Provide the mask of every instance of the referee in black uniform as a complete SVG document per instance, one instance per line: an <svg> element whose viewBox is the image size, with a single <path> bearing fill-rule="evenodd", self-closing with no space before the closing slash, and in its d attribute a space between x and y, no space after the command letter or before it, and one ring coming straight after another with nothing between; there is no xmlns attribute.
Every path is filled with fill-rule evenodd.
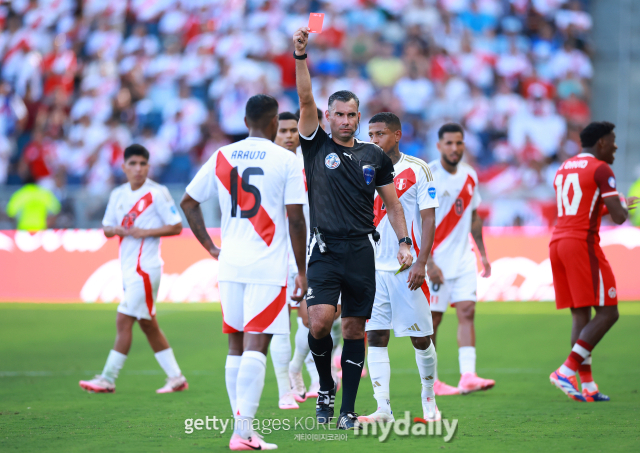
<svg viewBox="0 0 640 453"><path fill-rule="evenodd" d="M354 429L359 427L354 406L365 356L364 331L366 321L371 315L375 293L375 260L373 243L378 237L374 224L374 197L376 189L386 206L387 214L400 243L398 255L399 267L411 267L412 258L404 214L393 184L394 168L391 160L378 146L354 138L360 122L359 101L354 92L338 91L330 96L326 115L331 131L330 137L319 125L305 53L309 29L303 26L293 37L295 48L297 89L300 103L299 131L309 194L311 241L307 275L308 281L307 302L310 328L309 343L320 378L320 389L316 409L318 423L329 423L334 414L334 404L336 385L331 376L331 356L333 344L330 332L339 297L342 296L342 324L344 343L342 354L343 391L341 411L336 425L341 429Z"/></svg>

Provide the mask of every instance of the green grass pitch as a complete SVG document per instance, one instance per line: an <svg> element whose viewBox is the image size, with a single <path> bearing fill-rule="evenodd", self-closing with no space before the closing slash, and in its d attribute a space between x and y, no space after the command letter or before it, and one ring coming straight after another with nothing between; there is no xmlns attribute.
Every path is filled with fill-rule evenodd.
<svg viewBox="0 0 640 453"><path fill-rule="evenodd" d="M0 304L0 451L103 451L171 452L180 451L227 451L230 434L204 430L185 435L185 418L229 417L230 411L224 380L226 338L221 332L221 317L218 304L159 304L158 317L191 388L185 393L156 395L154 391L164 383L164 376L141 332L136 328L132 350L118 380L116 394L87 394L78 387L78 381L100 372L115 336L115 305L94 305ZM276 431L266 437L268 441L277 443L281 451L319 452L412 451L565 451L640 451L640 352L637 328L640 324L640 303L621 303L621 319L594 351L594 376L602 391L612 398L611 403L575 403L549 384L548 376L569 353L570 316L567 311L557 312L551 303L480 303L477 308L478 374L496 380L495 389L464 396L438 397L438 405L446 419L458 419L457 431L449 443L441 437L404 437L393 434L382 444L375 436L363 437L348 433L348 440L296 440L295 435L310 433L303 430ZM411 344L407 338L390 341L392 407L397 415L407 410L414 416L421 416L420 385ZM458 379L455 313L445 315L438 343L440 379L455 385ZM275 377L269 360L265 387L258 414L258 419L314 416L314 401L303 403L299 411L278 411ZM369 377L361 381L356 408L360 414L376 410Z"/></svg>

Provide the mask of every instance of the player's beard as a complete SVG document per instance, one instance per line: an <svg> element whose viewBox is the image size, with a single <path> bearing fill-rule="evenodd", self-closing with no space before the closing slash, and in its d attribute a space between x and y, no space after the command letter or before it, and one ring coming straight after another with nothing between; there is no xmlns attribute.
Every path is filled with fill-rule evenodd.
<svg viewBox="0 0 640 453"><path fill-rule="evenodd" d="M443 153L442 158L448 165L455 167L460 163L461 159L461 157L457 162L453 162L448 159L447 158Z"/></svg>

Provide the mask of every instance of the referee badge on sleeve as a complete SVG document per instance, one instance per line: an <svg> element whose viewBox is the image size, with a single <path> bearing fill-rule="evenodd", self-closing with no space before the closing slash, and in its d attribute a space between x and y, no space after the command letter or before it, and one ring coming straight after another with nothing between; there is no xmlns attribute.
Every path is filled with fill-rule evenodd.
<svg viewBox="0 0 640 453"><path fill-rule="evenodd" d="M363 174L366 184L369 185L374 180L375 174L375 169L373 166L369 165L365 165L364 167L363 165Z"/></svg>

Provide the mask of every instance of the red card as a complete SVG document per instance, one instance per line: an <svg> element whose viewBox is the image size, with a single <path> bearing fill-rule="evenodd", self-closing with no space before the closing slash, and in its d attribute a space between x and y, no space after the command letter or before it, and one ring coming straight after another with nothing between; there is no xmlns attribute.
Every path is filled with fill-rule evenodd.
<svg viewBox="0 0 640 453"><path fill-rule="evenodd" d="M324 13L310 13L309 23L308 25L310 33L321 33L323 24L324 17Z"/></svg>

